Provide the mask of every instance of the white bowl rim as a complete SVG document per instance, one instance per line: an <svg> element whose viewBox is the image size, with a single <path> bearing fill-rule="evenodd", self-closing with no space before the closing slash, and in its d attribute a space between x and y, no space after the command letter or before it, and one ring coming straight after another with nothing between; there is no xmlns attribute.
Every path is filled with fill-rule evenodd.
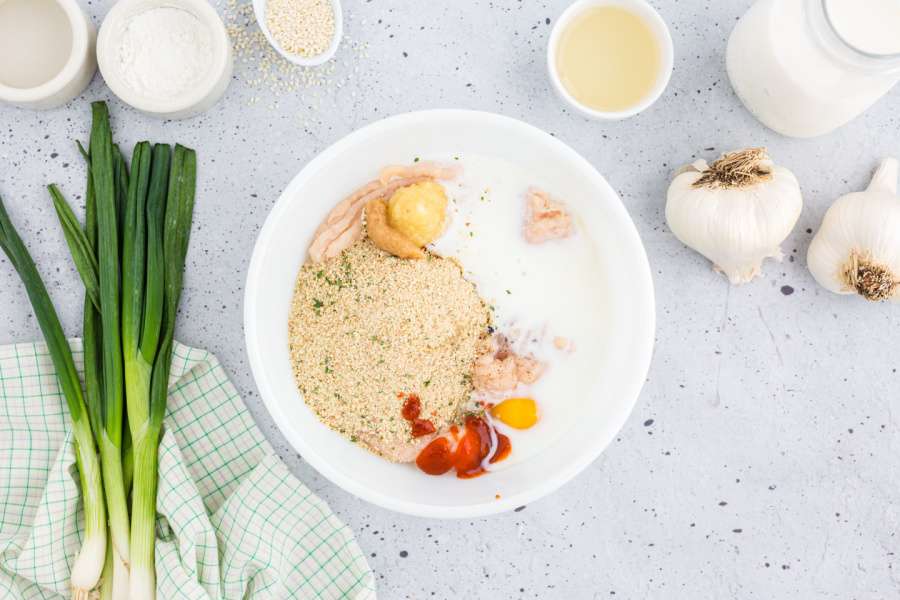
<svg viewBox="0 0 900 600"><path fill-rule="evenodd" d="M75 78L88 57L90 42L90 35L92 24L76 0L54 0L66 13L72 35L72 45L68 59L59 72L50 79L40 85L28 88L21 88L0 84L0 97L6 101L16 103L40 101L51 97L59 92Z"/></svg>
<svg viewBox="0 0 900 600"><path fill-rule="evenodd" d="M228 72L231 53L231 41L224 24L217 12L206 0L117 0L105 17L98 33L96 54L100 71L106 83L119 98L131 106L144 112L163 116L189 110L203 102L216 87L224 73ZM156 5L160 7L173 7L187 10L200 19L209 27L213 40L214 59L208 75L201 85L187 93L168 100L160 100L144 96L136 92L122 81L119 70L112 62L112 38L123 17L136 4Z"/></svg>
<svg viewBox="0 0 900 600"><path fill-rule="evenodd" d="M343 38L343 12L340 0L328 0L332 6L334 15L335 26L334 35L328 48L320 54L309 57L300 56L283 50L269 30L266 20L265 10L268 0L253 0L254 13L257 23L270 45L286 60L296 65L311 67L322 65L330 60L336 53Z"/></svg>
<svg viewBox="0 0 900 600"><path fill-rule="evenodd" d="M634 373L640 373L626 394L631 400L628 410L622 412L614 425L617 431L623 427L638 399L649 369L654 345L656 325L655 296L650 268L645 249L633 221L615 191L593 165L564 142L534 126L514 118L484 111L460 109L432 109L399 114L376 121L354 131L325 149L305 165L288 184L272 208L257 238L249 266L244 293L244 323L246 348L252 373L265 406L281 433L300 455L324 477L350 494L384 508L408 515L432 518L476 518L505 512L534 502L550 494L575 477L601 455L610 443L601 441L586 449L577 460L524 492L480 503L461 506L439 506L398 500L360 484L336 469L301 437L285 425L288 420L275 399L270 384L265 378L263 365L265 358L259 347L254 315L257 311L256 290L260 289L262 258L267 239L291 201L283 192L299 185L345 149L355 143L358 137L408 121L431 117L436 118L464 117L499 121L541 136L558 151L587 169L600 185L619 200L617 208L625 215L625 224L636 240L641 255L635 257L641 266L631 282L635 289L646 291L646 339L640 341L640 357Z"/></svg>
<svg viewBox="0 0 900 600"><path fill-rule="evenodd" d="M599 120L621 120L635 115L647 109L661 97L668 85L674 68L674 45L668 25L656 9L645 0L576 0L563 11L554 24L549 37L547 49L547 66L550 80L557 94L567 103L586 117ZM596 6L619 6L635 10L639 15L647 18L661 36L660 40L663 62L661 73L652 90L642 101L627 110L619 111L601 111L593 109L576 100L564 85L559 77L556 58L560 36L567 25L578 15L588 8Z"/></svg>

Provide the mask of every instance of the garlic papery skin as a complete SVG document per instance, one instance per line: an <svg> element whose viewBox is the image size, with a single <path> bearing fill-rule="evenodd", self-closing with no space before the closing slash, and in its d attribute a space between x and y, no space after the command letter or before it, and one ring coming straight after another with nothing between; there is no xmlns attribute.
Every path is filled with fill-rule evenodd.
<svg viewBox="0 0 900 600"><path fill-rule="evenodd" d="M750 148L726 154L711 164L699 160L679 171L668 189L666 211L668 225L677 238L713 262L714 269L725 274L733 285L746 283L761 273L762 261L767 258L782 259L781 244L792 230L802 210L802 194L796 177L787 169L774 165L764 148Z"/></svg>
<svg viewBox="0 0 900 600"><path fill-rule="evenodd" d="M837 199L826 212L824 219L809 248L807 258L808 267L818 283L830 291L840 294L857 294L868 300L875 301L887 300L900 301L900 198L897 194L898 162L895 158L886 158L880 163L866 191L847 194Z"/></svg>

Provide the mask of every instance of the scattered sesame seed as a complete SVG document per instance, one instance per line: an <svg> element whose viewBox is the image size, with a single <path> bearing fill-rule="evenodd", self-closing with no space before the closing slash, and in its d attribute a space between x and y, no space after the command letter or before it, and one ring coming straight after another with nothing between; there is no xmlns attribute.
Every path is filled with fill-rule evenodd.
<svg viewBox="0 0 900 600"><path fill-rule="evenodd" d="M247 105L257 105L261 98L267 99L293 95L303 89L310 110L317 110L323 98L329 98L334 90L342 88L349 81L350 73L339 78L336 73L337 61L333 60L318 67L305 67L293 64L282 57L271 45L257 24L251 0L226 0L223 17L233 46L235 61L235 76L254 92L246 100ZM342 52L351 52L354 64L368 57L368 43L358 43L346 36L342 40ZM313 124L308 121L308 114L298 117L305 121L304 127L308 128Z"/></svg>

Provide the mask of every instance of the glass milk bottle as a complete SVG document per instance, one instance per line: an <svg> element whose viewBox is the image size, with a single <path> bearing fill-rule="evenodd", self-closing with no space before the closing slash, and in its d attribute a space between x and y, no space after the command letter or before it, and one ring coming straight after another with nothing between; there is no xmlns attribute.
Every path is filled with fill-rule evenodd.
<svg viewBox="0 0 900 600"><path fill-rule="evenodd" d="M730 37L727 52L727 70L734 90L749 110L763 123L775 131L791 137L811 137L829 133L862 113L892 88L900 78L900 0L758 0L738 22Z"/></svg>

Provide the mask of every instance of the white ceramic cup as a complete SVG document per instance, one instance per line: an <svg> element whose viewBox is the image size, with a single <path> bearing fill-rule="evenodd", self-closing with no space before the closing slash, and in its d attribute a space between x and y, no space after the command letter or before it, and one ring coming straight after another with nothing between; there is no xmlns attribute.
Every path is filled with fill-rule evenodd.
<svg viewBox="0 0 900 600"><path fill-rule="evenodd" d="M558 18L550 34L547 53L547 62L550 80L556 93L568 104L581 114L592 119L603 120L619 120L635 115L649 107L660 97L667 86L671 76L674 60L673 42L668 27L657 11L644 0L576 0ZM561 36L574 19L590 8L598 6L618 6L640 16L648 25L659 43L661 54L661 68L654 86L644 99L626 110L620 111L599 111L589 107L575 99L565 86L560 78L557 65L558 48Z"/></svg>
<svg viewBox="0 0 900 600"><path fill-rule="evenodd" d="M97 67L94 51L96 39L96 28L79 5L78 0L55 0L67 16L72 35L72 44L68 59L60 71L49 80L35 87L23 88L5 85L0 81L0 100L23 108L48 109L60 106L77 96L85 89L92 79ZM16 60L9 57L2 57L0 60Z"/></svg>
<svg viewBox="0 0 900 600"><path fill-rule="evenodd" d="M147 114L161 118L180 119L195 116L207 110L221 98L230 82L233 69L233 57L231 43L223 22L217 13L206 0L118 0L103 21L97 39L97 57L101 73L107 84L121 100ZM126 82L118 58L118 54L124 32L130 19L143 12L160 7L172 7L188 11L208 27L212 37L212 59L209 71L202 81L195 87L182 93L163 100L140 93Z"/></svg>

